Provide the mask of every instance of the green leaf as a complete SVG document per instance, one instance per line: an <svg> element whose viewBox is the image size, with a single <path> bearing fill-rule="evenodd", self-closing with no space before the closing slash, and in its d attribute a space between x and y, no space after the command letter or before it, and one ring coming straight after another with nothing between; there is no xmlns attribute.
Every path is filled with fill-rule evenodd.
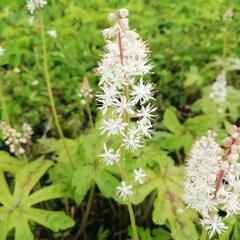
<svg viewBox="0 0 240 240"><path fill-rule="evenodd" d="M33 240L34 238L28 223L26 220L20 219L19 223L16 225L15 230L15 240L31 240L31 239Z"/></svg>
<svg viewBox="0 0 240 240"><path fill-rule="evenodd" d="M0 151L0 168L2 171L6 171L11 173L16 174L23 166L24 165L20 160L13 157L8 153L3 151Z"/></svg>
<svg viewBox="0 0 240 240"><path fill-rule="evenodd" d="M28 196L30 192L49 167L53 165L53 161L43 160L40 159L32 162L25 166L16 176L16 185L14 191L14 196L16 199L20 199L25 200Z"/></svg>
<svg viewBox="0 0 240 240"><path fill-rule="evenodd" d="M3 173L0 170L0 203L6 205L7 205L12 202L12 198L11 194L9 190L9 188Z"/></svg>
<svg viewBox="0 0 240 240"><path fill-rule="evenodd" d="M73 226L74 224L74 222L72 218L66 215L62 212L58 212L46 210L31 208L29 212L28 213L28 217L39 224L56 232L60 230L64 230L69 228Z"/></svg>
<svg viewBox="0 0 240 240"><path fill-rule="evenodd" d="M163 119L163 123L166 128L170 131L174 133L179 134L183 131L183 127L179 121L175 112L171 108L167 108L164 114Z"/></svg>
<svg viewBox="0 0 240 240"><path fill-rule="evenodd" d="M162 225L167 223L165 222L169 222L171 231L171 236L175 239L181 240L190 239L197 239L198 235L194 226L193 219L196 217L191 210L186 208L183 201L182 196L183 195L181 183L182 179L182 170L174 166L165 166L164 174L159 182L158 195L154 203L153 217L153 221L157 224Z"/></svg>
<svg viewBox="0 0 240 240"><path fill-rule="evenodd" d="M67 197L68 196L68 192L64 187L64 185L60 184L52 184L52 185L42 188L39 190L31 194L25 202L25 204L31 206L44 201L52 199Z"/></svg>
<svg viewBox="0 0 240 240"><path fill-rule="evenodd" d="M57 157L56 160L63 163L68 163L69 165L69 158L63 145L63 143L61 139L42 139L39 141L42 146L43 146L44 150L46 153L55 152L57 153ZM78 147L78 141L76 140L64 138L65 142L69 150L70 156L73 159Z"/></svg>
<svg viewBox="0 0 240 240"><path fill-rule="evenodd" d="M119 180L110 173L106 171L100 171L95 178L96 183L99 189L104 196L108 198L112 196L113 196L114 192L115 194L116 188L119 184Z"/></svg>
<svg viewBox="0 0 240 240"><path fill-rule="evenodd" d="M35 192L30 194L34 187L47 170L53 163L51 161L43 160L36 160L26 165L20 170L17 172L15 181L14 192L13 196L10 192L3 174L0 170L0 183L2 186L0 191L2 191L4 197L0 196L3 206L0 207L0 240L6 240L9 231L15 228L15 239L20 240L33 240L33 236L28 221L33 220L40 224L53 230L53 231L64 230L69 227L73 226L74 222L71 217L67 216L62 212L58 212L38 209L31 206L37 203L55 198L64 197L65 190L63 189L61 185L55 184L41 189Z"/></svg>
<svg viewBox="0 0 240 240"><path fill-rule="evenodd" d="M91 186L92 183L94 178L94 167L90 165L86 165L88 166L82 166L82 168L75 170L74 175L72 180L72 184L75 188L75 195L74 197L76 202L79 204L81 203L87 192Z"/></svg>
<svg viewBox="0 0 240 240"><path fill-rule="evenodd" d="M221 240L227 240L231 239L230 237L233 231L235 231L235 229L237 230L239 226L238 227L237 218L234 216L230 216L232 217L228 217L226 220L226 225L229 227L221 234L220 239ZM239 237L239 235L236 236Z"/></svg>
<svg viewBox="0 0 240 240"><path fill-rule="evenodd" d="M190 70L186 75L186 79L184 83L184 87L189 87L194 85L199 87L200 86L201 86L204 80L202 76L201 76L197 67L196 66L192 66L191 65Z"/></svg>
<svg viewBox="0 0 240 240"><path fill-rule="evenodd" d="M134 193L132 197L131 196L131 200L134 204L138 204L142 202L152 191L158 187L159 182L156 180L155 175L150 169L144 169L147 175L147 178L144 184L145 185L137 185L134 189Z"/></svg>

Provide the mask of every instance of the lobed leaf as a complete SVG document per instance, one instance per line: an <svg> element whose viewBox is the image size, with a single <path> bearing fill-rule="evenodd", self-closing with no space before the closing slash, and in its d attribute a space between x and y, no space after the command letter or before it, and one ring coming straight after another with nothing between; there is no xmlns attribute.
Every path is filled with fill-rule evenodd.
<svg viewBox="0 0 240 240"><path fill-rule="evenodd" d="M3 151L0 151L0 169L5 172L9 172L13 174L16 174L22 168L24 164L19 160L12 156L8 153Z"/></svg>
<svg viewBox="0 0 240 240"><path fill-rule="evenodd" d="M29 212L28 213L28 217L39 224L56 232L60 230L64 230L73 226L74 224L74 220L69 216L68 216L63 212L58 212L46 210L31 208Z"/></svg>
<svg viewBox="0 0 240 240"><path fill-rule="evenodd" d="M41 159L32 162L26 165L16 176L16 182L14 190L14 198L17 199L22 199L20 200L24 201L28 198L27 197L32 189L37 183L39 180L44 174L49 167L53 165L53 162L47 160L43 160Z"/></svg>

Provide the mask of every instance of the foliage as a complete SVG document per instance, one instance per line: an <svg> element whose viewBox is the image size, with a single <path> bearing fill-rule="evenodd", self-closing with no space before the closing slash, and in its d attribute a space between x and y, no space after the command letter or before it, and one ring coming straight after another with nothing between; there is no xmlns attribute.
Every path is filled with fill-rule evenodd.
<svg viewBox="0 0 240 240"><path fill-rule="evenodd" d="M37 160L30 163L23 167L19 166L17 160L11 157L7 157L5 154L1 154L1 160L11 162L10 171L13 172L13 167L14 165L15 179L15 185L12 193L8 185L7 180L4 176L2 167L0 172L1 192L0 202L2 205L0 208L0 239L7 239L7 236L10 230L15 229L15 239L20 240L24 239L29 240L34 239L29 222L29 221L33 221L53 231L63 230L73 226L74 222L70 217L59 211L55 211L45 210L33 207L35 205L47 200L64 197L66 194L60 184L53 184L39 189L32 193L33 187L37 184L39 180L49 167L51 167L53 163L47 160Z"/></svg>
<svg viewBox="0 0 240 240"><path fill-rule="evenodd" d="M139 236L142 240L199 239L201 232L197 214L184 205L182 188L184 168L184 160L188 155L193 143L211 129L217 133L217 140L223 139L230 130L232 124L238 124L240 104L239 57L239 38L240 6L238 0L227 1L221 0L197 1L181 0L150 1L142 0L73 0L50 0L44 11L46 30L57 29L57 39L47 37L48 58L50 75L59 118L64 130L65 140L75 167L70 164L61 140L57 136L49 106L42 68L42 55L39 22L35 22L31 29L28 25L28 14L25 8L25 0L15 1L0 0L0 46L6 48L5 54L0 59L0 79L11 124L17 129L25 122L29 122L34 128L34 136L28 152L28 159L38 159L26 163L21 159L9 154L2 138L0 156L0 240L15 236L16 240L34 239L40 233L42 239L74 239L82 225L82 221L89 198L91 187L95 189L92 209L84 230L85 237L102 240L109 239L118 239L118 230L123 239L133 238L131 227L127 233L128 223L125 212L125 203L115 194L121 178L115 166L105 166L99 159L105 140L98 129L101 121L94 102L90 107L95 125L91 130L87 108L81 105L77 92L86 76L94 92L98 92L98 81L94 71L102 54L103 40L101 31L108 26L105 15L120 7L127 7L130 12L131 27L135 28L148 43L154 72L146 78L154 82L157 109L154 127L156 131L150 140L144 142L144 147L135 153L127 153L125 160L127 180L133 185L134 194L131 199L136 215ZM227 70L227 99L221 106L221 113L218 105L209 96L212 84L222 69ZM239 240L240 222L237 216L228 219L228 228L220 238L222 240ZM147 175L145 183L141 185L135 184L133 172L137 168L143 168ZM222 16L231 3L234 9L234 18L228 25L222 21ZM113 146L119 142L113 138L109 142ZM142 217L148 209L149 213L144 221ZM223 53L224 43L227 50L226 57ZM47 229L60 233L50 233ZM69 229L64 233L59 230ZM1 104L4 99L0 96Z"/></svg>

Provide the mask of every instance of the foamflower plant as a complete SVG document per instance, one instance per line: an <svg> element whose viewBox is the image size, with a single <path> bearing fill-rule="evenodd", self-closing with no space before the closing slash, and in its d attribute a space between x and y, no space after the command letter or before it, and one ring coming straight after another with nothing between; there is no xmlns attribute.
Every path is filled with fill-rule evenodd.
<svg viewBox="0 0 240 240"><path fill-rule="evenodd" d="M224 221L227 217L238 214L240 213L240 165L239 161L240 145L240 128L233 126L232 131L230 136L224 140L224 147L220 147L218 143L215 140L215 135L213 132L209 132L207 136L203 137L195 143L190 153L190 156L187 163L185 178L185 200L189 207L193 208L202 215L201 223L204 228L202 233L201 240L206 239L207 232L210 238L216 234L221 235L227 227ZM226 217L222 217L218 214L219 210L226 212Z"/></svg>
<svg viewBox="0 0 240 240"><path fill-rule="evenodd" d="M149 51L146 43L142 41L138 34L129 28L128 9L121 9L108 15L108 19L113 22L113 26L104 30L103 33L106 43L105 48L105 53L96 71L100 78L99 85L102 91L98 93L99 109L102 110L104 116L108 112L110 117L105 117L101 126L102 134L106 134L109 137L113 135L118 136L121 140L120 146L116 149L107 143L104 144L104 153L101 154L102 160L106 165L118 164L121 176L121 184L117 188L116 193L122 201L126 202L130 216L134 239L138 239L134 215L131 203L130 198L134 191L133 186L126 181L125 158L125 151L133 151L143 147L142 137L151 137L152 127L151 121L154 115L155 108L149 104L153 99L154 88L152 84L144 79L144 75L149 74L153 66L149 63L148 54ZM138 184L143 184L145 175L144 170L134 170L135 180Z"/></svg>

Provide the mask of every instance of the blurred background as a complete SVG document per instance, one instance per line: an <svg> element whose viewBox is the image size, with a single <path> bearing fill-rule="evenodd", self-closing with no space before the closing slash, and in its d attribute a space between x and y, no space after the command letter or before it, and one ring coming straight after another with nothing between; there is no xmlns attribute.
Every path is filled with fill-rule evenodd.
<svg viewBox="0 0 240 240"><path fill-rule="evenodd" d="M180 0L139 0L135 1L111 0L48 0L50 6L45 9L45 18L46 30L56 29L57 38L48 37L47 42L49 57L49 65L58 109L66 136L73 137L86 127L86 112L79 102L78 90L82 83L84 78L88 78L92 88L97 91L97 78L93 70L102 56L104 40L101 31L110 25L106 19L108 13L121 7L129 8L130 14L130 24L149 45L151 52L151 60L154 65L153 74L149 76L156 85L156 94L159 113L155 128L161 128L160 120L163 112L169 105L174 106L178 110L180 119L183 120L193 114L189 110L196 99L200 98L203 87L212 84L220 70L221 66L217 65L212 67L208 65L221 59L223 53L224 31L226 25L223 21L223 15L227 9L232 6L234 13L233 19L228 25L227 43L228 47L227 55L237 59L240 51L239 44L239 25L240 15L239 10L240 6L238 0L225 1L221 0ZM27 121L33 124L36 131L41 133L51 122L43 78L41 62L41 47L38 23L29 26L29 14L26 9L26 2L22 0L14 1L0 0L0 45L6 49L5 54L1 61L0 79L3 83L11 118L23 122ZM239 70L229 72L228 83L236 87L240 86L239 75ZM96 116L96 105L91 106L94 117Z"/></svg>

